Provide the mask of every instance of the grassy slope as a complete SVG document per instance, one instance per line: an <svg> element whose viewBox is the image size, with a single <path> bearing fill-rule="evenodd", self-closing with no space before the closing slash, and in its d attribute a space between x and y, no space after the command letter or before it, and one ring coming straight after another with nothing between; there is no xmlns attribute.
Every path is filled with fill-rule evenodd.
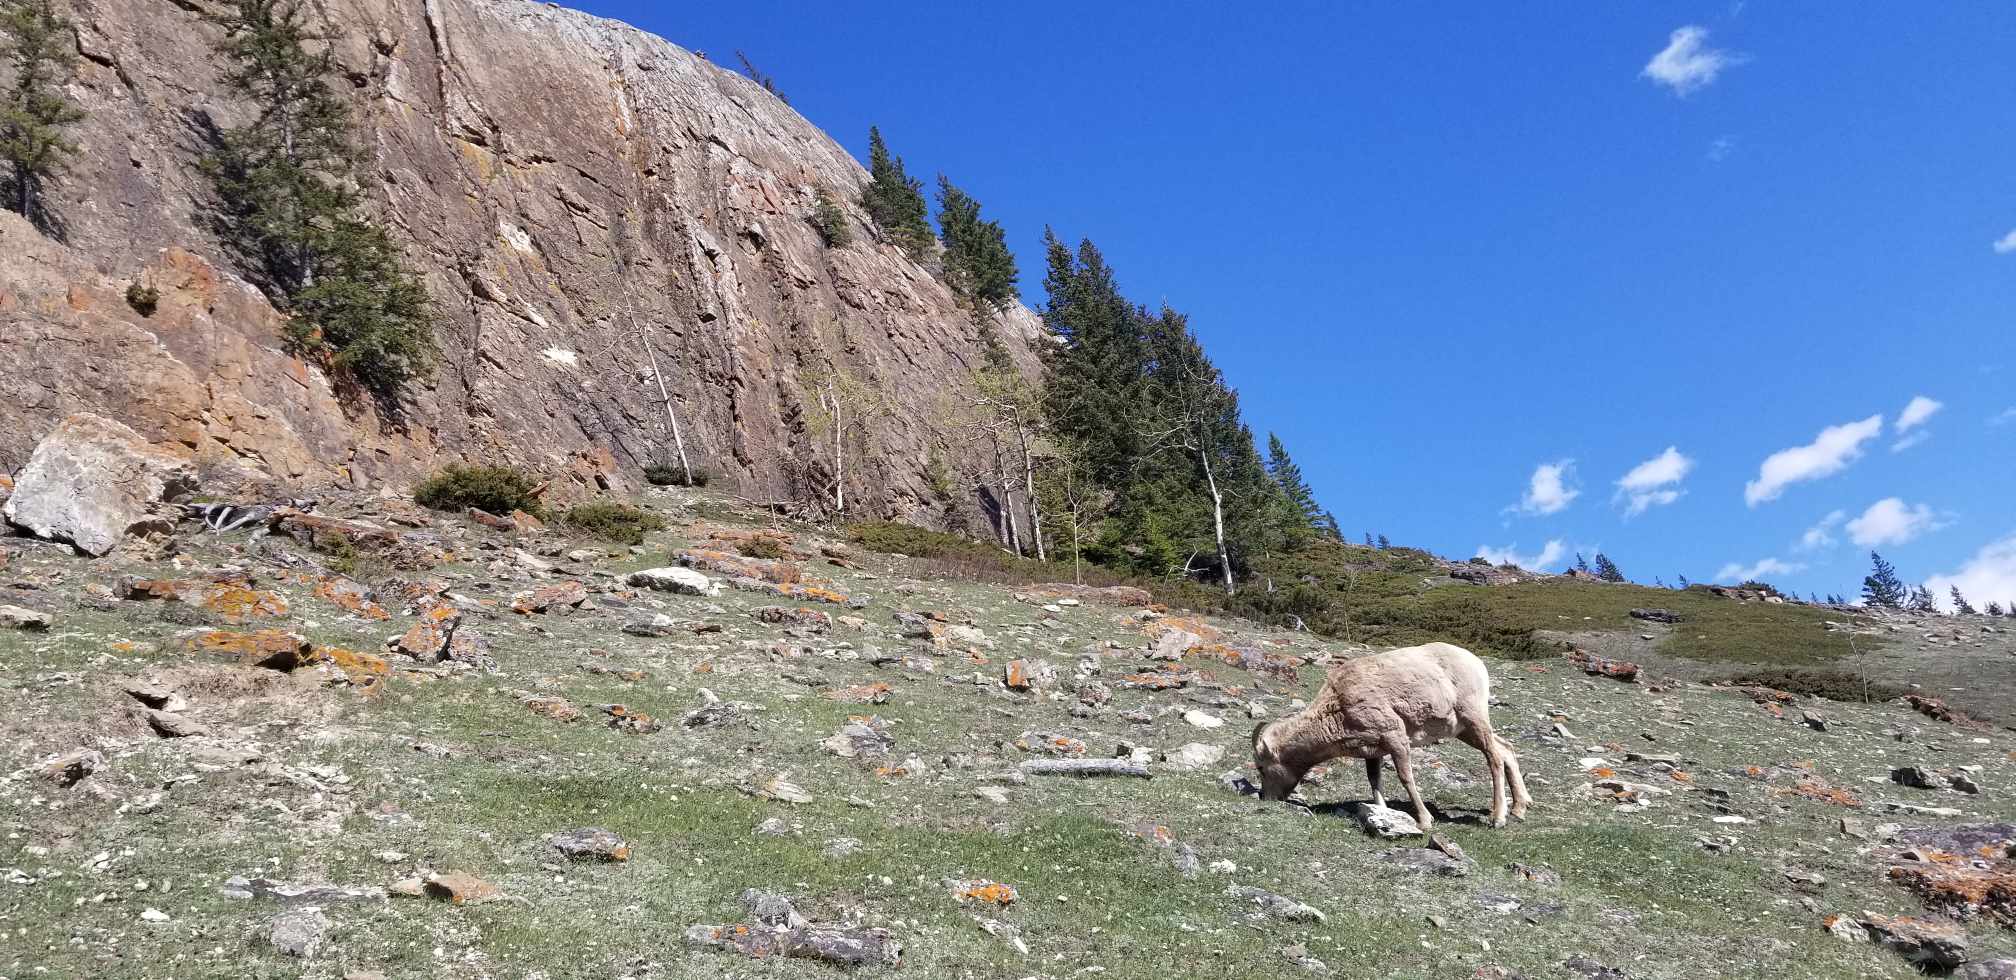
<svg viewBox="0 0 2016 980"><path fill-rule="evenodd" d="M2010 819L2008 746L1931 733L1944 752L1888 734L1923 720L1885 705L1831 707L1827 734L1769 716L1743 699L1692 689L1661 695L1542 663L1496 663L1499 729L1520 748L1539 807L1527 823L1492 832L1474 822L1489 795L1475 754L1451 745L1425 755L1423 785L1476 865L1469 878L1419 877L1380 860L1393 845L1370 840L1326 807L1364 794L1356 766L1338 767L1307 787L1319 814L1239 798L1218 786L1217 772L1240 765L1247 699L1277 715L1321 680L1312 669L1293 685L1214 666L1239 692L1119 693L1113 708L1074 718L1071 699L1028 698L956 680L993 674L1008 655L1046 659L1068 678L1082 651L1113 640L1104 675L1135 669L1143 637L1123 612L1094 605L1064 608L1050 626L1002 587L932 578L923 563L874 559L862 574L817 569L872 600L865 632L838 632L811 654L776 660L768 650L780 632L746 615L767 598L733 591L716 600L643 596L644 606L724 624L722 636L645 639L617 633L618 613L471 620L493 643L504 674L447 680L401 677L376 701L319 689L290 714L198 698L191 715L263 750L272 768L195 769L189 740L161 740L131 725L112 679L186 661L150 605L65 609L56 634L0 633L0 772L79 743L97 744L114 763L100 778L123 800L106 802L27 781L0 782L1 866L20 868L33 883L0 883L0 928L18 937L0 957L0 975L332 977L367 968L395 977L840 977L841 971L803 962L753 962L679 943L687 925L740 921L735 895L748 886L792 894L810 914L886 924L906 946L904 976L1065 977L1096 966L1113 979L1297 973L1279 951L1298 942L1344 977L1461 977L1495 963L1534 977L1561 977L1567 957L1587 954L1642 978L1915 976L1896 956L1831 940L1818 926L1821 911L1911 912L1916 904L1833 830L1840 815L1885 819L1878 798L1964 807L1971 815ZM276 905L223 899L215 889L231 873L382 886L418 867L469 869L500 885L513 900L463 908L414 899L331 908L330 951L307 965L277 955L264 940ZM1069 733L1106 755L1122 739L1169 749L1192 740L1226 749L1222 765L1143 781L1031 781L995 805L972 791L1024 757L1005 743L1032 729ZM617 700L674 722L702 687L761 706L757 726L627 736L588 722L562 725L527 713L513 691L555 692L585 706ZM985 665L946 655L929 675L868 667L849 648L905 649L890 619L896 609L938 609L976 622L994 642ZM895 779L825 755L817 744L849 715L874 712L893 722L897 759L915 753L926 771ZM982 932L940 884L945 877L993 877L1021 889L1018 903L986 914L1022 929L1029 958ZM637 856L623 865L563 865L541 841L545 834L582 825L608 826L633 841ZM1638 813L1583 795L1581 758L1594 755L1674 794ZM1892 764L1982 765L1990 797L1936 796L1879 783ZM1253 920L1223 890L1234 881L1292 895L1329 913L1320 926ZM358 645L404 624L354 624L293 591L296 629ZM884 706L838 705L783 674L892 683L896 695ZM1235 871L1186 877L1133 830L1151 824ZM802 807L753 799L734 790L747 774L782 770L819 797ZM114 573L103 563L19 561L11 575L77 584ZM1805 773L1858 792L1863 805L1850 809L1786 792ZM458 589L503 600L524 585L466 565ZM1679 755L1689 778L1622 761L1627 749ZM581 671L590 658L650 672L637 684ZM612 569L655 560L682 542L678 532L652 534L650 556L606 562ZM1788 866L1822 873L1830 882L1808 897L1785 880ZM1230 719L1222 730L1193 729L1176 716L1199 706ZM1541 617L1568 596L1536 589L1515 612ZM1974 928L1979 956L2016 948L2006 932ZM1535 884L1507 870L1513 862L1556 870L1560 885ZM325 791L294 778L324 766L346 778ZM1274 634L1304 656L1329 648L1304 635ZM850 857L823 854L839 836L862 842ZM782 838L753 832L769 816L788 823ZM1698 841L1727 835L1736 850L1710 854ZM1546 737L1558 717L1576 732L1573 741ZM1117 716L1136 707L1155 714L1146 725ZM139 920L148 906L170 914L166 924ZM159 809L132 806L168 786ZM1731 827L1712 820L1730 812L1755 822Z"/></svg>

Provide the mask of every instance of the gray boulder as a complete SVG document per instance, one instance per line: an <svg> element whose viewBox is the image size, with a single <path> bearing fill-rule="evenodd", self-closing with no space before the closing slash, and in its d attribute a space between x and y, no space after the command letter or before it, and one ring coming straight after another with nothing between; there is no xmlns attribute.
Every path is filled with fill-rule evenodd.
<svg viewBox="0 0 2016 980"><path fill-rule="evenodd" d="M196 488L196 469L190 461L151 445L125 424L93 414L80 412L65 419L38 444L29 461L17 476L15 491L0 510L7 521L41 538L68 542L94 558L110 552L129 534L172 529L175 514L164 501Z"/></svg>

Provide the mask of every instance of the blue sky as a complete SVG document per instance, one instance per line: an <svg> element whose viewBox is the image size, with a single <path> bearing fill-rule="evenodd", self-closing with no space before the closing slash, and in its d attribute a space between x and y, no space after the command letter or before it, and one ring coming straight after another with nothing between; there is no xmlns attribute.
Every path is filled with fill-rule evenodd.
<svg viewBox="0 0 2016 980"><path fill-rule="evenodd" d="M1370 3L1198 4L684 4L583 0L573 5L636 24L728 65L744 49L806 116L865 158L866 127L877 123L915 175L949 174L1009 228L1032 305L1040 301L1040 232L1095 239L1136 299L1181 308L1235 386L1256 432L1278 431L1343 526L1462 557L1486 547L1527 557L1603 549L1634 579L1707 579L1749 567L1798 592L1855 592L1873 545L1910 578L2016 597L2016 254L2016 216L2015 5L1480 4L1436 10ZM1656 459L1643 484L1640 514L1618 480ZM1919 396L1940 404L1922 423L1900 429L1900 415ZM1561 492L1530 493L1563 460Z"/></svg>

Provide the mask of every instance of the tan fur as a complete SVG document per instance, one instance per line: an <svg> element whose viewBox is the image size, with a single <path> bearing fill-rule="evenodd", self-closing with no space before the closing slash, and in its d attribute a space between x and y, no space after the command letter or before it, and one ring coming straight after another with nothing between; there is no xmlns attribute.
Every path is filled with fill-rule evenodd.
<svg viewBox="0 0 2016 980"><path fill-rule="evenodd" d="M1338 757L1365 759L1375 804L1386 803L1380 789L1381 760L1390 755L1424 833L1433 823L1416 785L1409 750L1454 737L1482 751L1491 769L1493 784L1491 826L1502 827L1506 823L1508 782L1512 791L1511 815L1523 818L1530 801L1511 745L1496 736L1489 718L1489 674L1483 662L1469 651L1447 643L1429 643L1351 660L1333 667L1313 703L1294 715L1254 729L1254 761L1261 774L1263 799L1284 800L1312 767Z"/></svg>

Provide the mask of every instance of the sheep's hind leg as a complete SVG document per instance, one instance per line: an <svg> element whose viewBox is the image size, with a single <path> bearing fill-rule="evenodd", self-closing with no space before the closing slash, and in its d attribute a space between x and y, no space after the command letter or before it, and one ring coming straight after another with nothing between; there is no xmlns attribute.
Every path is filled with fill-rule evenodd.
<svg viewBox="0 0 2016 980"><path fill-rule="evenodd" d="M1373 805L1384 808L1387 804L1381 786L1383 762L1383 756L1373 756L1365 760L1368 781L1370 788Z"/></svg>
<svg viewBox="0 0 2016 980"><path fill-rule="evenodd" d="M1507 821L1507 775L1498 740L1489 725L1481 726L1472 720L1465 724L1458 737L1463 741L1482 752L1490 770L1492 781L1492 801L1489 825L1495 828L1504 827Z"/></svg>
<svg viewBox="0 0 2016 980"><path fill-rule="evenodd" d="M1525 819L1530 803L1530 796L1523 780L1523 776L1516 752L1508 742L1494 735L1494 740L1497 744L1503 761L1506 778L1509 783L1512 796L1511 816L1516 819Z"/></svg>

